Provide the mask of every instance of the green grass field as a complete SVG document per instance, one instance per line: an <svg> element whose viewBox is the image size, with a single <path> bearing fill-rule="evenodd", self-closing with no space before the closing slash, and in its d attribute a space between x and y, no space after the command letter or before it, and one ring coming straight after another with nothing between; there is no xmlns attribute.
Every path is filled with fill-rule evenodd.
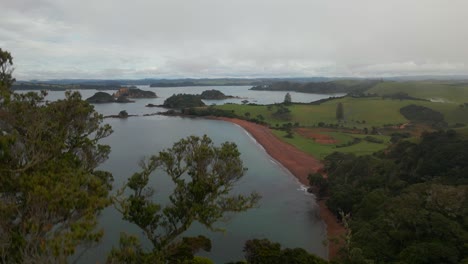
<svg viewBox="0 0 468 264"><path fill-rule="evenodd" d="M399 92L407 93L411 96L424 99L431 99L440 100L457 104L468 102L468 83L463 83L436 81L401 82L391 82L387 81L378 84L369 90L367 91L370 93L376 93L380 95L391 94Z"/></svg>
<svg viewBox="0 0 468 264"><path fill-rule="evenodd" d="M428 107L443 114L450 127L458 123L468 125L468 106L460 107L461 103L468 102L468 84L460 84L444 82L383 82L370 89L368 93L376 93L380 95L404 92L413 97L428 99L441 99L437 102L414 100L401 100L383 99L379 97L368 97L360 98L346 97L328 101L319 105L303 104L295 104L287 106L290 111L289 119L278 118L274 114L278 109L277 105L268 106L260 105L244 105L228 104L214 107L221 109L232 111L237 115L243 117L248 113L249 118L256 118L260 115L264 118L264 122L268 123L271 127L280 127L286 123L298 123L302 127L318 127L319 123L332 124L338 124L346 128L369 129L373 127L381 128L387 125L397 125L410 122L399 112L402 107L412 104ZM310 154L322 159L327 155L337 151L361 155L368 154L387 148L390 136L375 136L387 142L383 144L371 143L364 140L357 144L337 149L336 145L342 144L352 141L354 137L365 137L365 134L348 134L337 128L336 132L320 132L320 134L327 134L340 142L329 145L316 143L313 139L309 139L295 133L292 139L284 137L285 131L273 130L273 133L283 140ZM336 110L338 102L343 104L345 120L339 123L336 119ZM468 137L468 127L456 128L459 133Z"/></svg>
<svg viewBox="0 0 468 264"><path fill-rule="evenodd" d="M345 119L344 126L349 128L380 127L391 124L393 125L402 124L409 121L400 114L399 109L407 105L413 104L420 105L433 109L440 112L444 115L446 121L451 125L458 123L468 124L468 107L459 107L459 105L451 103L440 103L423 101L403 100L395 100L376 98L356 98L346 97L322 103L321 105L311 105L295 104L288 107L291 112L291 120L286 120L278 119L272 114L278 109L274 105L270 111L267 106L255 105L242 105L228 104L215 107L226 110L234 110L234 113L240 116L244 116L247 111L252 119L261 114L267 123L272 126L281 125L289 122L293 123L298 122L301 126L310 127L317 126L319 122L330 124L336 124L337 122L335 115L338 102L342 102L344 107ZM361 121L365 121L364 125Z"/></svg>
<svg viewBox="0 0 468 264"><path fill-rule="evenodd" d="M384 140L385 143L381 144L368 142L364 140L357 144L346 147L337 148L336 145L346 143L353 140L353 137L363 138L367 135L360 135L335 132L323 132L320 134L328 134L340 142L336 144L320 144L311 139L304 137L295 133L293 138L289 138L283 137L287 134L283 131L277 130L271 130L275 135L282 140L315 157L322 159L335 151L347 153L353 153L357 155L367 155L385 149L388 145L390 137L386 136L378 136L374 135L372 136Z"/></svg>

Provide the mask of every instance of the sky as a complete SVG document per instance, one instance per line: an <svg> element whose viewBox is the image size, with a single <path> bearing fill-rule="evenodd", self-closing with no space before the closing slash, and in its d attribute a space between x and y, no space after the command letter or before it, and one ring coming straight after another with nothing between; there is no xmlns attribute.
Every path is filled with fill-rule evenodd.
<svg viewBox="0 0 468 264"><path fill-rule="evenodd" d="M0 48L10 51L14 57L15 77L20 80L40 80L73 78L102 79L170 78L265 77L375 77L429 75L468 75L468 0L216 0L0 0Z"/></svg>

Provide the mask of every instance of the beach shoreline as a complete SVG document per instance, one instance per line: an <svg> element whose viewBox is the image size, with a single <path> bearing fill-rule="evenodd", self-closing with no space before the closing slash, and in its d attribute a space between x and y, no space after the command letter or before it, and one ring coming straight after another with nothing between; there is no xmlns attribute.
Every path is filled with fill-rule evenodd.
<svg viewBox="0 0 468 264"><path fill-rule="evenodd" d="M309 173L317 172L323 170L323 165L319 160L312 156L279 139L272 133L268 127L253 123L245 120L221 117L214 117L213 119L226 121L237 125L241 127L251 135L273 159L277 161L297 178L302 185L309 186L308 177ZM333 242L343 234L345 230L338 220L326 205L325 200L317 200L320 216L326 225L328 246L328 259L333 259L338 255L339 245Z"/></svg>

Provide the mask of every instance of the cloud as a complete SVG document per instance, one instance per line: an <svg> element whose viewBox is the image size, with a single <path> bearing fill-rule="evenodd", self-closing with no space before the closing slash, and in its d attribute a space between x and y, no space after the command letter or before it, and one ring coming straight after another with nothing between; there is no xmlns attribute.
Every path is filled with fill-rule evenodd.
<svg viewBox="0 0 468 264"><path fill-rule="evenodd" d="M463 51L468 44L468 24L464 23L468 2L464 0L398 0L386 1L364 0L347 1L335 0L292 0L288 1L256 0L209 0L187 1L137 0L133 1L113 0L73 0L69 1L51 0L18 0L0 2L0 46L12 52L15 58L17 79L81 78L203 77L240 76L252 77L259 76L378 76L428 74L457 74L466 72L468 63L468 53Z"/></svg>

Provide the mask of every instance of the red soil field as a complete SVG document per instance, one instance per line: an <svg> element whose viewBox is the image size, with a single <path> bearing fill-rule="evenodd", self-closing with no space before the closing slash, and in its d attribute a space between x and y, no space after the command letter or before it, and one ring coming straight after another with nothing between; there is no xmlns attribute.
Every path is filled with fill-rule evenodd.
<svg viewBox="0 0 468 264"><path fill-rule="evenodd" d="M320 144L335 144L339 142L332 137L328 135L322 134L317 133L309 129L301 128L299 128L295 130L297 133L304 137L312 139L316 142Z"/></svg>

